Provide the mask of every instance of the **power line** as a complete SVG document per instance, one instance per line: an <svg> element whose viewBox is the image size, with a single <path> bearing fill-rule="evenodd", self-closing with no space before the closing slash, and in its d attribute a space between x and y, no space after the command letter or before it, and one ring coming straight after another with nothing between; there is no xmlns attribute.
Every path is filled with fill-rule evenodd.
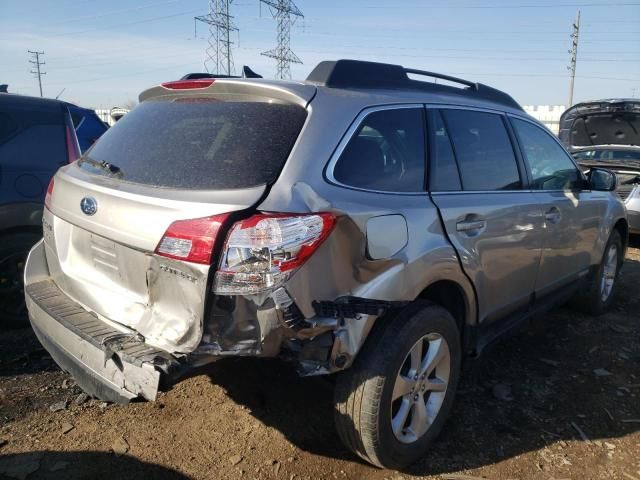
<svg viewBox="0 0 640 480"><path fill-rule="evenodd" d="M59 37L71 35L76 35L115 28L120 29L125 26L129 26L147 23L165 19L177 17L195 13L196 14L199 10L192 10L181 12L174 14L155 17L140 20L126 23L120 23L116 25L112 25L108 26L94 28L80 31L66 32L58 34L50 35L52 37Z"/></svg>
<svg viewBox="0 0 640 480"><path fill-rule="evenodd" d="M273 17L278 21L277 30L277 37L278 45L273 49L260 53L262 55L273 58L277 61L277 72L276 77L280 79L291 79L291 74L290 65L293 63L302 64L301 59L294 54L290 47L290 34L291 26L296 17L305 17L292 0L260 0L260 2L269 6ZM293 21L290 16L294 17Z"/></svg>
<svg viewBox="0 0 640 480"><path fill-rule="evenodd" d="M91 19L100 18L107 16L118 14L127 13L142 10L148 8L177 3L181 3L181 0L166 0L168 1L156 2L147 4L129 8L109 11L97 14L81 16L72 18L59 22L47 23L48 26L66 24L71 23L77 21L83 21Z"/></svg>
<svg viewBox="0 0 640 480"><path fill-rule="evenodd" d="M205 60L204 65L207 72L223 75L233 75L233 64L231 48L230 32L239 30L233 23L229 10L231 0L209 0L209 13L206 15L194 17L194 33L196 37L195 27L198 21L209 25L209 31L208 46L206 50L207 57Z"/></svg>
<svg viewBox="0 0 640 480"><path fill-rule="evenodd" d="M537 4L493 5L461 4L453 5L433 5L432 3L421 5L404 5L405 8L451 9L509 9L532 8L556 8L579 7L600 7L623 6L640 6L640 3L634 2L596 2L594 3L569 3ZM394 5L358 5L356 8L379 9L398 8ZM351 7L351 5L341 5L342 8L346 8Z"/></svg>
<svg viewBox="0 0 640 480"><path fill-rule="evenodd" d="M41 66L45 64L45 62L40 60L40 55L44 55L45 52L35 51L28 50L34 60L29 60L29 64L30 63L36 66L36 70L31 70L31 73L37 76L39 85L40 97L43 97L42 82L41 77L47 73L42 71L41 70Z"/></svg>
<svg viewBox="0 0 640 480"><path fill-rule="evenodd" d="M572 47L569 51L571 55L570 65L568 67L571 73L570 80L568 106L570 108L573 104L573 99L575 78L577 62L578 45L580 26L580 10L578 10L575 22L573 24L573 31L571 35L572 41Z"/></svg>

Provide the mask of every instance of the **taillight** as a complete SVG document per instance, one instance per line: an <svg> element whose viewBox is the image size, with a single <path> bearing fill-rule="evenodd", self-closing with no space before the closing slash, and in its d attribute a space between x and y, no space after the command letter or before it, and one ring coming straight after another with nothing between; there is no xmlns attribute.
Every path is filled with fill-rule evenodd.
<svg viewBox="0 0 640 480"><path fill-rule="evenodd" d="M228 213L202 218L176 221L169 226L156 248L155 253L162 256L202 264L210 264L218 232L229 215Z"/></svg>
<svg viewBox="0 0 640 480"><path fill-rule="evenodd" d="M51 205L51 201L54 189L54 178L52 177L48 185L45 197L45 199L44 203L47 209L50 209Z"/></svg>
<svg viewBox="0 0 640 480"><path fill-rule="evenodd" d="M331 232L335 224L335 216L330 213L302 214L266 214L255 215L245 220L235 223L231 229L226 241L220 266L215 275L214 290L216 294L237 295L257 293L276 288L284 283L318 248Z"/></svg>
<svg viewBox="0 0 640 480"><path fill-rule="evenodd" d="M168 89L177 90L198 89L202 89L206 88L210 86L214 83L214 79L196 79L194 80L182 80L166 82L161 84L161 86Z"/></svg>
<svg viewBox="0 0 640 480"><path fill-rule="evenodd" d="M71 163L78 159L81 156L79 147L75 133L71 126L67 123L65 127L66 140L67 152L67 162Z"/></svg>

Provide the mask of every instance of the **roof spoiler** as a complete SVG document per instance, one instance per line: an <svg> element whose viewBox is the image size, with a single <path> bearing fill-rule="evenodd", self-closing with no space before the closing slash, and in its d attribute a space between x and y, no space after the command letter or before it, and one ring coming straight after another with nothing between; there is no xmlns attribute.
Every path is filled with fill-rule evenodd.
<svg viewBox="0 0 640 480"><path fill-rule="evenodd" d="M439 73L408 68L399 65L353 60L321 61L306 78L308 82L332 88L408 88L444 92L464 93L469 95L509 106L521 110L521 106L509 95L501 91L479 83ZM462 90L451 86L411 79L409 75L429 77L463 85Z"/></svg>

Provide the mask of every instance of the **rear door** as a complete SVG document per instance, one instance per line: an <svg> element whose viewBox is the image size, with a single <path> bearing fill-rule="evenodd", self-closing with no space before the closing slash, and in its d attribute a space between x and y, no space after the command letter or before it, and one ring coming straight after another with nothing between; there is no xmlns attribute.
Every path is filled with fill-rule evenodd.
<svg viewBox="0 0 640 480"><path fill-rule="evenodd" d="M525 181L523 165L514 147L504 116L495 112L452 108L429 109L431 143L430 188L433 201L439 208L449 239L456 249L464 270L476 287L479 305L479 317L481 321L491 322L528 307L533 293L540 260L543 235L542 211L534 197L524 189Z"/></svg>
<svg viewBox="0 0 640 480"><path fill-rule="evenodd" d="M610 197L609 192L596 192L586 189L582 174L570 156L555 137L538 125L525 119L511 117L510 120L517 136L526 165L530 173L532 194L544 210L545 237L539 275L536 284L536 297L542 297L573 281L581 274L586 274L591 263L592 253L597 241Z"/></svg>

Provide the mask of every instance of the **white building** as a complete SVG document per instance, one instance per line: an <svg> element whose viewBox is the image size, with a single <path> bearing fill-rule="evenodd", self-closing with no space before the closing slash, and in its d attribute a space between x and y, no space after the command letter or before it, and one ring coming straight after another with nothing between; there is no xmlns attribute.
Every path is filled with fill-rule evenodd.
<svg viewBox="0 0 640 480"><path fill-rule="evenodd" d="M524 105L523 108L528 114L545 124L553 133L557 135L559 131L559 121L562 114L566 109L564 105Z"/></svg>
<svg viewBox="0 0 640 480"><path fill-rule="evenodd" d="M130 111L124 108L118 107L114 107L110 109L94 109L99 118L110 126L112 126L124 115Z"/></svg>

